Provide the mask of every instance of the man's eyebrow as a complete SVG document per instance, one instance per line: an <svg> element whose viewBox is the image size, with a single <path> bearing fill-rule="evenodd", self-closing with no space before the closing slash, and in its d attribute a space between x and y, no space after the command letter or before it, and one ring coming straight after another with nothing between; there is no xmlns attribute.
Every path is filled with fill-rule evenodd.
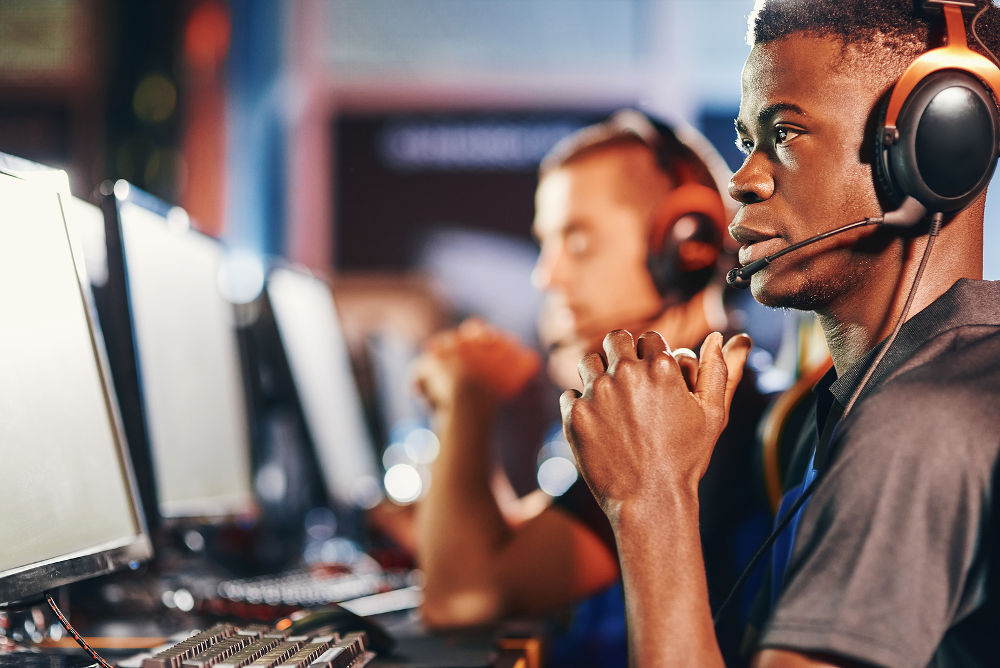
<svg viewBox="0 0 1000 668"><path fill-rule="evenodd" d="M561 237L565 237L576 232L585 231L589 230L586 224L574 219L560 226L557 233ZM531 234L536 242L541 243L543 234L539 232L538 227L533 222L531 229Z"/></svg>
<svg viewBox="0 0 1000 668"><path fill-rule="evenodd" d="M766 125L774 116L783 111L789 111L801 115L807 115L805 111L800 107L792 103L779 102L761 109L757 114L756 120L758 125ZM737 118L734 122L737 132L746 133L748 129L741 119Z"/></svg>
<svg viewBox="0 0 1000 668"><path fill-rule="evenodd" d="M805 111L797 105L790 103L779 102L768 106L761 110L757 115L757 122L762 125L768 122L774 116L783 111L789 111L801 115L806 115Z"/></svg>

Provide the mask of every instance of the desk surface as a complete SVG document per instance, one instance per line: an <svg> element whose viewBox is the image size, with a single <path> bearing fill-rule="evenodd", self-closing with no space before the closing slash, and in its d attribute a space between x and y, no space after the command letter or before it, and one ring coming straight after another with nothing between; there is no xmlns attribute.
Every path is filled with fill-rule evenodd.
<svg viewBox="0 0 1000 668"><path fill-rule="evenodd" d="M375 668L488 668L496 665L498 657L498 639L504 634L506 627L502 626L440 633L427 631L415 610L376 615L372 618L390 633L397 642L392 654L377 656L369 665ZM87 641L113 661L121 660L140 651L163 644L175 629L163 629L164 633L156 634L152 622L138 622L134 619L129 622L105 620L87 629ZM70 637L47 642L43 645L70 653L78 646Z"/></svg>

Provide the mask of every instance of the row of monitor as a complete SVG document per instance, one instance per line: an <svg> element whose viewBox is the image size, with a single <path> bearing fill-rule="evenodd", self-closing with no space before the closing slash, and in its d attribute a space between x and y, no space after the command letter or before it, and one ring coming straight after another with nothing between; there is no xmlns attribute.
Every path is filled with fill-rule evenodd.
<svg viewBox="0 0 1000 668"><path fill-rule="evenodd" d="M218 289L226 251L221 243L190 228L179 211L120 181L105 194L101 208L70 196L65 174L0 154L0 505L4 514L4 549L0 551L0 605L33 598L54 587L128 566L152 556L148 526L191 518L207 519L251 514L255 509L251 464L251 397L246 350L241 350L234 307ZM260 300L267 302L313 454L332 505L349 506L378 479L376 459L329 286L312 274L277 263L269 270Z"/></svg>

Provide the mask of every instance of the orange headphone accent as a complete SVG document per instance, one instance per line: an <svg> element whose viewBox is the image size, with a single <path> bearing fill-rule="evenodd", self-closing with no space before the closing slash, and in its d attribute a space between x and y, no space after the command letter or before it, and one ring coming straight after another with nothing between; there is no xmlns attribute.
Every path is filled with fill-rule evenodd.
<svg viewBox="0 0 1000 668"><path fill-rule="evenodd" d="M875 135L875 169L879 190L888 206L901 208L907 200L914 200L930 213L950 214L961 210L982 193L991 179L1000 151L1000 68L989 59L970 50L966 36L963 8L976 8L976 3L960 0L925 0L924 9L941 8L945 18L946 44L923 53L906 68L886 101L878 106L879 126ZM988 2L972 20L972 33L975 38L975 23L989 6Z"/></svg>
<svg viewBox="0 0 1000 668"><path fill-rule="evenodd" d="M903 103L922 79L936 71L947 69L965 70L977 76L991 89L995 100L1000 101L1000 68L989 59L971 50L968 45L962 11L962 4L947 4L942 7L946 23L946 44L923 53L907 67L894 88L888 103L885 120L885 130L896 131L896 125ZM973 7L972 3L964 3Z"/></svg>
<svg viewBox="0 0 1000 668"><path fill-rule="evenodd" d="M650 247L654 252L665 247L667 240L667 235L673 231L678 221L689 215L700 215L712 221L717 229L720 240L727 233L726 212L720 194L712 188L697 184L684 184L674 189L663 198L653 213L650 237Z"/></svg>
<svg viewBox="0 0 1000 668"><path fill-rule="evenodd" d="M714 189L697 183L684 183L662 197L651 216L647 261L647 267L658 291L669 302L681 302L691 298L705 287L715 275L727 232L727 215L720 193Z"/></svg>

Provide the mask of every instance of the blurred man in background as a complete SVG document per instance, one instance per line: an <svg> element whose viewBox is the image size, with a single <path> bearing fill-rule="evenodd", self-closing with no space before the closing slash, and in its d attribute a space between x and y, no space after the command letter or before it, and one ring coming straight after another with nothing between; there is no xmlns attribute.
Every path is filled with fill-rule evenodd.
<svg viewBox="0 0 1000 668"><path fill-rule="evenodd" d="M696 348L711 331L730 329L718 272L728 214L712 168L721 162L700 135L683 142L672 129L634 111L622 111L563 140L541 163L534 230L542 249L532 279L548 298L538 328L550 350L548 373L560 389L577 385L576 364L583 354L597 350L610 329L656 330L680 347ZM432 338L417 365L417 384L433 409L441 450L433 466L431 487L417 512L417 559L426 576L423 618L433 626L473 625L508 615L552 611L614 585L619 577L615 542L608 523L581 479L553 502L539 492L520 499L494 491L491 442L497 406L517 394L539 369L539 357L506 334L476 320ZM712 598L723 597L743 560L742 543L752 544L767 526L768 511L752 463L754 426L765 404L748 373L738 392L729 424L701 488L703 545ZM735 646L738 623L721 632ZM694 355L681 349L675 353L683 366ZM598 664L608 659L590 656Z"/></svg>

